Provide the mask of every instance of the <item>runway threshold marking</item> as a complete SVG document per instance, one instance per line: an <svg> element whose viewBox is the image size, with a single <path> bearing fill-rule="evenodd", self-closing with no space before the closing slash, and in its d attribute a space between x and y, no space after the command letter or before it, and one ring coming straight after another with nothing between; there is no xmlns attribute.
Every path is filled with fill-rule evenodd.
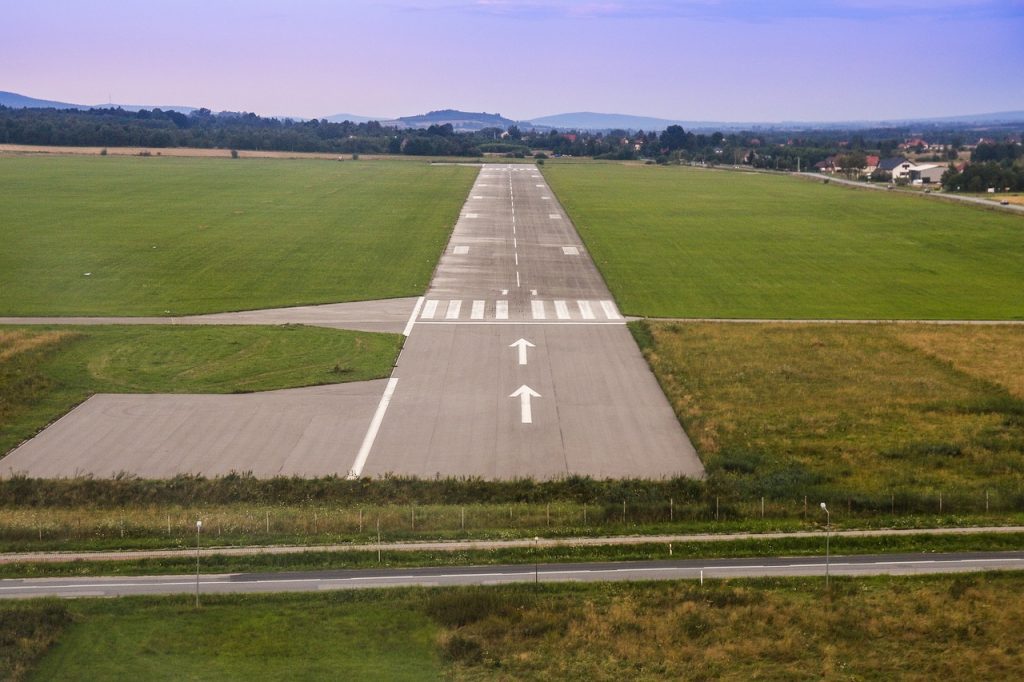
<svg viewBox="0 0 1024 682"><path fill-rule="evenodd" d="M521 423L526 424L532 424L532 415L531 398L541 398L541 395L528 386L524 384L509 396L511 398L519 398L521 409Z"/></svg>
<svg viewBox="0 0 1024 682"><path fill-rule="evenodd" d="M463 301L457 299L455 300L450 300L447 309L445 317L450 320L455 320L459 318L462 302Z"/></svg>
<svg viewBox="0 0 1024 682"><path fill-rule="evenodd" d="M361 474L378 433L382 422L398 383L398 378L392 377L388 382L383 395L374 414L366 434L352 466L347 477L349 479L358 478Z"/></svg>
<svg viewBox="0 0 1024 682"><path fill-rule="evenodd" d="M436 313L438 305L438 300L428 300L423 308L422 317L424 319L433 319Z"/></svg>
<svg viewBox="0 0 1024 682"><path fill-rule="evenodd" d="M507 320L509 315L508 308L508 300L497 300L495 307L495 318L498 320Z"/></svg>
<svg viewBox="0 0 1024 682"><path fill-rule="evenodd" d="M471 315L471 319L480 320L484 318L485 306L485 301L481 300L474 300L472 306Z"/></svg>

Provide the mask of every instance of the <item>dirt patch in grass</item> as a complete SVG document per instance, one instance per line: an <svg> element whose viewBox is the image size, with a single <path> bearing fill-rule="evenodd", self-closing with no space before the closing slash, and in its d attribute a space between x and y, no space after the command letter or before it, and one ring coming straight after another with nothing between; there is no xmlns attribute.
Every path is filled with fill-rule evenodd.
<svg viewBox="0 0 1024 682"><path fill-rule="evenodd" d="M66 331L46 331L38 332L34 330L22 329L6 330L0 329L0 362L8 361L18 355L56 344L69 337L73 336L74 332Z"/></svg>

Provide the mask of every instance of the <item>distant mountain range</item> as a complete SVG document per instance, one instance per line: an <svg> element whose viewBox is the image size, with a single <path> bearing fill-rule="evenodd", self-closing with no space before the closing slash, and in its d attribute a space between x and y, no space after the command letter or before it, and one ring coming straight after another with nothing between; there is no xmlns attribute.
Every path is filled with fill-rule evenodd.
<svg viewBox="0 0 1024 682"><path fill-rule="evenodd" d="M729 131L767 129L786 130L829 129L856 129L937 125L979 126L1018 123L1024 124L1024 111L1014 111L956 116L891 120L823 122L795 121L769 122L735 122L680 120L612 113L578 112L551 115L524 121L517 121L504 117L497 113L473 112L445 109L418 115L395 118L375 117L344 113L323 117L330 122L349 121L359 123L374 120L388 126L418 129L436 125L450 124L457 132L472 132L487 128L507 128L515 124L524 129L548 129L602 131L618 129L629 130L660 131L671 125L679 125L688 130L707 131ZM84 105L34 98L10 92L0 91L0 105L13 108L37 108L82 109L119 107L128 111L157 108L185 113L195 111L197 107L110 104ZM288 117L298 121L308 120L301 117Z"/></svg>
<svg viewBox="0 0 1024 682"><path fill-rule="evenodd" d="M92 105L83 105L57 101L38 99L11 92L0 91L0 105L12 108L43 108L66 109L118 108L130 111L160 109L166 111L175 111L187 114L197 109L192 107L173 105L134 105L111 103L107 103Z"/></svg>

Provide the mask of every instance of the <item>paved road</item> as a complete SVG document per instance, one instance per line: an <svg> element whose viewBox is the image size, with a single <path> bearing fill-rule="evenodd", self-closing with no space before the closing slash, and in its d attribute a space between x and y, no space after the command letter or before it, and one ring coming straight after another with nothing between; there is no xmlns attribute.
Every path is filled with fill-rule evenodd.
<svg viewBox="0 0 1024 682"><path fill-rule="evenodd" d="M19 325L97 325L106 324L129 325L271 325L296 324L362 331L402 333L417 298L398 298L392 299L295 307L176 317L0 317L0 324Z"/></svg>
<svg viewBox="0 0 1024 682"><path fill-rule="evenodd" d="M350 570L302 572L200 575L199 590L204 594L293 592L411 586L490 585L531 582L671 580L692 580L709 578L825 576L825 560L822 556L797 558L770 558L556 564ZM829 569L832 575L862 576L887 574L904 575L1024 569L1024 552L995 552L989 553L870 555L832 557ZM0 580L0 598L64 597L68 598L195 593L196 581L193 575L169 576L56 578Z"/></svg>
<svg viewBox="0 0 1024 682"><path fill-rule="evenodd" d="M786 539L825 538L826 531L797 531L792 532L671 534L585 537L564 537L532 539L435 541L410 541L367 544L356 543L321 545L258 545L223 547L203 547L200 552L202 556L242 556L296 554L311 552L321 553L382 551L389 552L407 552L424 551L447 552L484 551L500 549L528 549L534 547L626 546L646 544L673 544L727 542L749 540L768 541ZM95 552L24 552L0 554L0 564L23 563L53 563L77 561L124 561L144 559L194 557L196 549L164 549L160 550L122 550ZM830 531L833 542L846 538L991 534L1011 534L1024 533L1024 526L994 526L986 527L924 528L920 529L883 529Z"/></svg>
<svg viewBox="0 0 1024 682"><path fill-rule="evenodd" d="M609 477L703 476L703 466L631 336L600 275L565 212L535 166L514 166L482 168L426 295L410 320L409 336L393 376L393 388L377 432L352 465L356 475L477 476L490 479L525 477L548 479L573 474Z"/></svg>

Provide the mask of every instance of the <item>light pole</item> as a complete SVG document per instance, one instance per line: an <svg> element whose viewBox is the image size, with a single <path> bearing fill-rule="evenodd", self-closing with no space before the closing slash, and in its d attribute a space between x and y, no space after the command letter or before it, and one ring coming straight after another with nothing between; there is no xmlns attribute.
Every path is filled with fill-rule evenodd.
<svg viewBox="0 0 1024 682"><path fill-rule="evenodd" d="M539 548L539 537L536 535L534 539L535 543L535 584L539 584L539 568L538 564L539 560L538 554Z"/></svg>
<svg viewBox="0 0 1024 682"><path fill-rule="evenodd" d="M820 507L826 514L826 587L830 587L830 514L825 502L821 502Z"/></svg>
<svg viewBox="0 0 1024 682"><path fill-rule="evenodd" d="M197 519L196 526L197 535L196 552L196 580L195 595L196 607L198 608L200 604L199 598L200 552L200 533L202 526L202 521Z"/></svg>

